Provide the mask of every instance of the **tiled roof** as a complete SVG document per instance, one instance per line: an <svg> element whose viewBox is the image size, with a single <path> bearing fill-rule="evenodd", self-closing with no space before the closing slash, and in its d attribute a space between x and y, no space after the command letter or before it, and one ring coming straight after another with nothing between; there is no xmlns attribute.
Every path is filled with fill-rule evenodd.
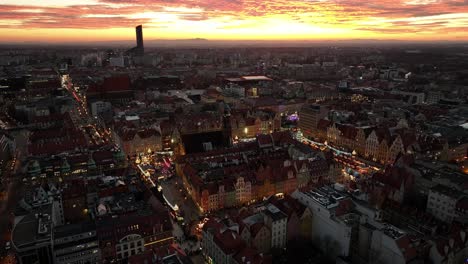
<svg viewBox="0 0 468 264"><path fill-rule="evenodd" d="M289 131L280 131L282 132L277 131L275 133L274 131L271 135L274 141L275 145L278 145L288 143L293 143L294 140L293 139Z"/></svg>
<svg viewBox="0 0 468 264"><path fill-rule="evenodd" d="M382 141L385 139L387 143L387 144L391 144L392 140L391 139L391 135L389 130L387 129L389 128L381 127L376 129L375 130L376 134L380 143Z"/></svg>
<svg viewBox="0 0 468 264"><path fill-rule="evenodd" d="M320 119L317 124L317 129L319 130L326 131L328 127L332 125L332 122L328 120L324 119Z"/></svg>
<svg viewBox="0 0 468 264"><path fill-rule="evenodd" d="M343 137L354 140L356 137L358 130L358 129L351 125L348 125L336 124L337 128L341 131Z"/></svg>
<svg viewBox="0 0 468 264"><path fill-rule="evenodd" d="M105 78L102 83L93 85L90 86L87 92L90 94L103 93L120 92L125 91L129 91L130 89L130 77L127 75L115 75L117 76L113 76Z"/></svg>
<svg viewBox="0 0 468 264"><path fill-rule="evenodd" d="M245 244L240 235L233 231L228 229L223 232L221 231L215 233L214 237L214 241L221 249L225 254L229 255L233 254L241 249L244 245Z"/></svg>
<svg viewBox="0 0 468 264"><path fill-rule="evenodd" d="M265 255L261 254L255 249L251 247L245 247L234 256L234 259L239 263L261 264L268 264L272 263L272 257L269 255Z"/></svg>
<svg viewBox="0 0 468 264"><path fill-rule="evenodd" d="M93 154L93 158L97 165L98 164L109 163L107 162L113 160L113 152L111 151L101 150L103 151L95 151Z"/></svg>
<svg viewBox="0 0 468 264"><path fill-rule="evenodd" d="M257 138L258 143L260 146L264 145L268 145L273 144L272 136L268 135L260 134L262 135L258 135Z"/></svg>
<svg viewBox="0 0 468 264"><path fill-rule="evenodd" d="M264 227L264 224L259 222L258 223L254 223L254 224L250 226L250 230L252 235L253 236L255 237L260 230Z"/></svg>
<svg viewBox="0 0 468 264"><path fill-rule="evenodd" d="M373 179L384 184L393 188L399 190L402 184L404 184L407 188L406 184L411 184L414 178L414 174L413 176L410 171L403 167L395 166L394 167L390 167L386 169L384 173L378 173L374 174Z"/></svg>

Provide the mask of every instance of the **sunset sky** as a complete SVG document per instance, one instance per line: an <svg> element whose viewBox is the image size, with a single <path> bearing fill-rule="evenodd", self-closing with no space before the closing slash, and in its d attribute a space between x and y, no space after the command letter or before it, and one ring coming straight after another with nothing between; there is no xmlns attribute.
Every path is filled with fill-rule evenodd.
<svg viewBox="0 0 468 264"><path fill-rule="evenodd" d="M0 42L44 41L49 42L80 42L134 39L134 25L143 24L145 39L179 39L202 38L217 40L233 39L238 40L283 40L376 39L427 40L468 40L468 0L263 0L100 0L0 0Z"/></svg>

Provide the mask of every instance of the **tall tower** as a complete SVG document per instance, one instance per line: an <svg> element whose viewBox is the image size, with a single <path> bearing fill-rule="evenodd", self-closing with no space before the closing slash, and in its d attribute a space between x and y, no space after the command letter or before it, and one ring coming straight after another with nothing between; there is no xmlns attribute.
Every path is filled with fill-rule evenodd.
<svg viewBox="0 0 468 264"><path fill-rule="evenodd" d="M231 147L233 142L232 141L232 135L231 116L231 111L229 106L227 103L223 103L223 113L224 111L223 120L223 131L224 145L227 147Z"/></svg>
<svg viewBox="0 0 468 264"><path fill-rule="evenodd" d="M143 36L142 25L138 25L136 28L136 34L137 48L136 46L138 55L143 55L144 51Z"/></svg>

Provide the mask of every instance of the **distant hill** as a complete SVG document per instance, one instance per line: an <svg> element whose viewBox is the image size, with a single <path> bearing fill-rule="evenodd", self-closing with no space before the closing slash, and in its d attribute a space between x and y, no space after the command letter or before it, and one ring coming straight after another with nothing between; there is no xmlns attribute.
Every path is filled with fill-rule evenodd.
<svg viewBox="0 0 468 264"><path fill-rule="evenodd" d="M384 40L374 39L359 39L337 40L301 40L297 41L281 40L210 40L203 38L195 38L191 39L177 39L171 40L159 39L145 40L144 45L148 48L169 48L178 47L197 48L220 47L297 47L330 46L366 46L419 45L435 45L439 46L464 45L468 45L467 41L435 41L431 42L427 41ZM94 47L98 48L103 47L130 48L136 45L135 40L126 40L122 41L107 41L85 42L65 42L61 43L37 42L16 42L4 43L0 42L0 46L50 46L55 47L62 46L69 47L71 46L76 47L80 46L85 47Z"/></svg>

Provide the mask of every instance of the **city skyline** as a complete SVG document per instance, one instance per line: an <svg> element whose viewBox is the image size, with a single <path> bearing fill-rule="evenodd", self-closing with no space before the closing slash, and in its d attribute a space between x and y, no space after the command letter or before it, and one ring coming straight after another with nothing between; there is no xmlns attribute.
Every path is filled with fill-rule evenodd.
<svg viewBox="0 0 468 264"><path fill-rule="evenodd" d="M441 1L431 0L383 1L362 4L352 0L332 1L323 0L311 1L291 0L254 2L245 0L229 1L199 1L181 0L173 1L85 0L78 2L69 0L63 1L53 0L37 1L21 0L17 1L5 0L0 5L0 32L3 43L20 42L56 42L65 43L103 41L120 41L133 39L134 33L132 29L135 25L142 24L145 29L145 39L150 40L187 39L202 38L212 40L258 40L305 41L367 39L423 41L467 41L468 37L464 33L468 28L468 2L463 0Z"/></svg>
<svg viewBox="0 0 468 264"><path fill-rule="evenodd" d="M468 38L462 34L468 30L468 0L414 0L361 2L357 0L201 0L0 0L0 264L144 264L363 264L468 263L468 247Z"/></svg>

